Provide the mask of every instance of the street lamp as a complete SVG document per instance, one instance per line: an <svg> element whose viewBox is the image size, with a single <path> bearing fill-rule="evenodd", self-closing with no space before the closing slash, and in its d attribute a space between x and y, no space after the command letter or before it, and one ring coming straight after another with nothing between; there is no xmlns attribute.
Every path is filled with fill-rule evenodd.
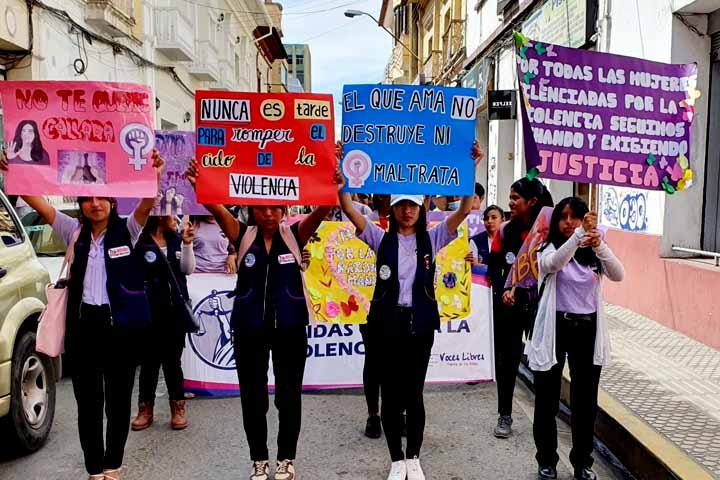
<svg viewBox="0 0 720 480"><path fill-rule="evenodd" d="M419 57L392 32L383 25L372 15L366 12L358 10L351 10L353 9L344 11L344 15L349 18L353 18L359 16L367 16L370 18L389 34L392 37L408 52L418 61L419 65L423 64Z"/></svg>

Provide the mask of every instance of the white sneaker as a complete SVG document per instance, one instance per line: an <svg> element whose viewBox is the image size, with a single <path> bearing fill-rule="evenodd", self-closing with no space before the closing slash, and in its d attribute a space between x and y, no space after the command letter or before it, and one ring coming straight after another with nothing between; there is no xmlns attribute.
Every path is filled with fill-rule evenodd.
<svg viewBox="0 0 720 480"><path fill-rule="evenodd" d="M406 460L407 474L407 480L425 480L424 474L420 465L419 457L413 457L415 458Z"/></svg>
<svg viewBox="0 0 720 480"><path fill-rule="evenodd" d="M253 462L252 471L251 470L250 480L269 480L269 463L266 459L265 461L257 461Z"/></svg>
<svg viewBox="0 0 720 480"><path fill-rule="evenodd" d="M407 468L405 459L400 461L392 462L391 470L386 480L406 480L407 476Z"/></svg>
<svg viewBox="0 0 720 480"><path fill-rule="evenodd" d="M294 480L295 478L294 460L285 459L287 460L278 461L276 467L275 480Z"/></svg>

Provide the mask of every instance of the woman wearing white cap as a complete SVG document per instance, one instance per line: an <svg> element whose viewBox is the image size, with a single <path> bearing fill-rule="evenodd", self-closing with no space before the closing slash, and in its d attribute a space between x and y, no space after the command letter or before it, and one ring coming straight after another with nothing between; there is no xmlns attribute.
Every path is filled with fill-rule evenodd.
<svg viewBox="0 0 720 480"><path fill-rule="evenodd" d="M368 319L368 327L379 341L378 350L382 358L381 394L382 398L381 418L391 456L392 464L388 480L425 480L419 460L425 422L425 412L423 400L423 389L435 332L440 324L438 306L434 293L435 259L436 253L457 237L457 230L471 210L473 196L463 197L459 208L442 223L427 231L426 212L423 195L392 195L388 233L355 210L349 193L340 193L339 198L342 209L357 229L357 236L374 250L377 256L377 281ZM404 453L402 448L401 427L403 410L407 411L407 447ZM476 142L471 154L478 163L483 155Z"/></svg>

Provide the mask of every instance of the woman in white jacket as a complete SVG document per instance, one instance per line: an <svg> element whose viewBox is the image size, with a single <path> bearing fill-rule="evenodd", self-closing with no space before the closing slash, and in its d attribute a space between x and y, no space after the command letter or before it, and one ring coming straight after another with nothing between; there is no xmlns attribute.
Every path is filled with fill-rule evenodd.
<svg viewBox="0 0 720 480"><path fill-rule="evenodd" d="M533 432L537 451L538 477L542 480L557 479L557 430L555 418L558 412L562 373L567 355L571 374L572 448L570 459L574 469L574 478L580 480L593 480L597 478L592 469L593 432L597 408L598 385L602 366L607 365L609 358L609 339L602 309L602 276L614 281L622 281L625 269L597 231L597 213L589 212L585 201L571 196L561 201L554 209L547 240L538 254L540 292L541 296L531 341L527 343L525 351L533 371L536 394Z"/></svg>

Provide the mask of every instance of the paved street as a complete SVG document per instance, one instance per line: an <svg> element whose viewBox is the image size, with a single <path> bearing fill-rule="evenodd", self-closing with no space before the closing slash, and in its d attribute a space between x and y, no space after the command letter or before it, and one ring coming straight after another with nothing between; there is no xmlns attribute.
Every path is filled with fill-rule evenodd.
<svg viewBox="0 0 720 480"><path fill-rule="evenodd" d="M426 395L428 417L422 463L429 479L455 480L510 479L530 480L536 478L530 418L531 410L527 389L520 387L514 428L516 433L510 440L496 440L491 434L495 419L495 384L430 387ZM160 399L156 423L146 432L131 432L125 459L127 479L159 480L172 479L246 479L248 467L248 451L243 432L239 398L197 399L189 402L190 427L181 433L169 430L169 416L166 402ZM384 479L389 461L384 440L369 440L362 433L365 418L364 400L360 391L343 391L304 395L304 427L301 438L297 466L299 479ZM85 480L75 422L75 409L70 383L66 380L59 385L59 405L54 428L48 443L42 450L26 458L0 461L0 480ZM569 431L566 425L561 425L561 452L560 479L572 479L567 460ZM602 479L618 478L600 464L597 470ZM270 431L276 431L277 415L271 406Z"/></svg>

